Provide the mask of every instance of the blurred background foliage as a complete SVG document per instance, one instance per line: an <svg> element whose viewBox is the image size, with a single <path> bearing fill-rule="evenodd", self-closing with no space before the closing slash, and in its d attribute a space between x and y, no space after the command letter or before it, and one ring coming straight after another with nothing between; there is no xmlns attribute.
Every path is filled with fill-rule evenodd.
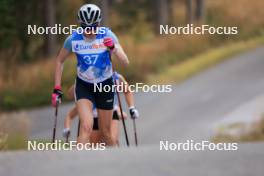
<svg viewBox="0 0 264 176"><path fill-rule="evenodd" d="M241 41L263 36L264 22L263 15L264 1L256 0L179 0L83 0L47 0L43 1L33 0L0 0L0 110L10 110L42 105L48 104L50 100L50 95L53 85L54 59L61 46L66 37L65 35L27 35L27 25L50 26L56 23L65 26L76 24L76 15L79 7L85 3L94 3L102 7L104 15L103 24L112 28L119 38L120 42L129 56L131 64L128 68L117 67L120 72L131 82L140 81L146 81L149 74L157 73L162 73L171 66L182 62L210 49L238 41ZM203 24L207 24L215 26L239 26L239 34L234 36L226 35L161 35L157 34L159 24L168 24L172 26L183 26L189 23L193 23L197 25ZM74 56L65 63L63 79L63 88L65 92L74 81L75 73L75 61Z"/></svg>

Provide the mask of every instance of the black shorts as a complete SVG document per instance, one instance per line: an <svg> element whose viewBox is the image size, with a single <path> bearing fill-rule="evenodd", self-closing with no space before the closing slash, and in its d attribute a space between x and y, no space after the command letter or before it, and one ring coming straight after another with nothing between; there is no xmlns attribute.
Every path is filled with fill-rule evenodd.
<svg viewBox="0 0 264 176"><path fill-rule="evenodd" d="M94 130L99 130L98 117L96 118L94 118L93 129ZM119 117L116 110L115 112L114 110L113 115L113 120L119 120Z"/></svg>
<svg viewBox="0 0 264 176"><path fill-rule="evenodd" d="M96 108L102 109L105 110L111 110L113 109L114 97L114 92L113 90L107 91L100 91L97 89L95 89L95 85L91 83L88 83L84 81L77 77L76 79L75 88L75 97L76 101L80 100L81 99L87 99L94 103ZM113 87L113 80L111 76L110 78L98 84L101 84L103 88L103 86L108 86Z"/></svg>

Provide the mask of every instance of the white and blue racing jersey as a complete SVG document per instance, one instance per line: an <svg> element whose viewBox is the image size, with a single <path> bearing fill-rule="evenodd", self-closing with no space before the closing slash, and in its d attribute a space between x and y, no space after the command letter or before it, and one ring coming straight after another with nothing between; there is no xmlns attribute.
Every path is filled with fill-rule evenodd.
<svg viewBox="0 0 264 176"><path fill-rule="evenodd" d="M115 44L117 44L118 40L116 36L109 28L101 27L100 31L104 31L96 35L96 39L92 40L87 39L83 34L78 34L77 30L64 41L64 48L76 54L77 60L77 76L82 80L89 83L98 83L103 81L111 77L113 73L112 72L112 64L110 60L110 54L106 47L104 46L103 42L104 38L108 37L112 38Z"/></svg>

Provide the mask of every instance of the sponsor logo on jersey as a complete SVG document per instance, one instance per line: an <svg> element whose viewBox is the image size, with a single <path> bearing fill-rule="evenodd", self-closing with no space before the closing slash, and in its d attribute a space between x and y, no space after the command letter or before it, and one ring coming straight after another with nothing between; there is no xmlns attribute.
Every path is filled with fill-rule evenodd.
<svg viewBox="0 0 264 176"><path fill-rule="evenodd" d="M105 48L104 44L103 43L99 44L94 44L96 43L92 44L86 44L88 45L83 44L79 44L77 42L74 46L74 50L77 51L91 49L101 49Z"/></svg>

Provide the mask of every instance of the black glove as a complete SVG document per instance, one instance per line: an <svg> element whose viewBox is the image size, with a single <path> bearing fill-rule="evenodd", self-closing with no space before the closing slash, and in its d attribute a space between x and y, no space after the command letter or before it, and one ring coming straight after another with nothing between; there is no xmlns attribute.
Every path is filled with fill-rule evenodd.
<svg viewBox="0 0 264 176"><path fill-rule="evenodd" d="M55 87L52 94L52 104L55 108L57 104L57 101L61 102L62 97L63 93L60 87L61 86L55 86Z"/></svg>

